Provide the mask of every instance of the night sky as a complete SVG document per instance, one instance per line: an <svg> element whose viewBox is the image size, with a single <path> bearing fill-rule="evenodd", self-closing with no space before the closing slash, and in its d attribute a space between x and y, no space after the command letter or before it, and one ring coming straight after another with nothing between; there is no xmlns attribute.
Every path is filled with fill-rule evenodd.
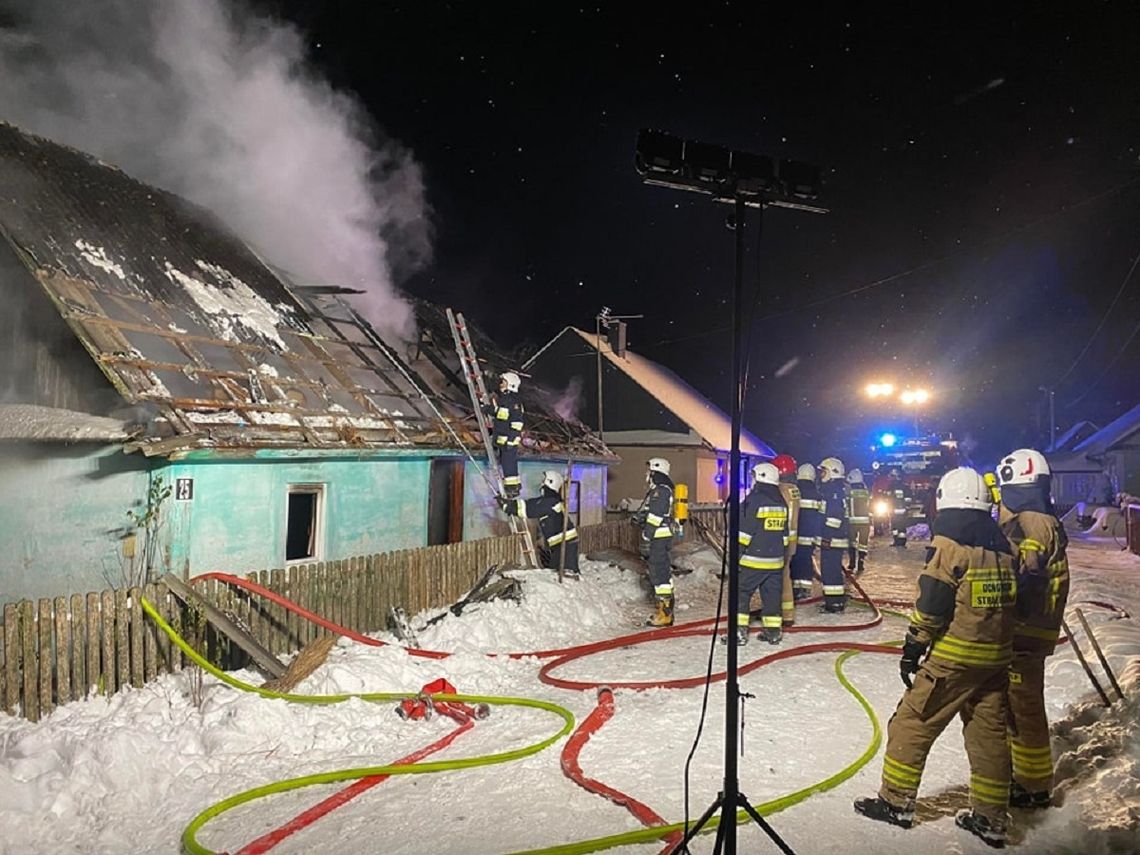
<svg viewBox="0 0 1140 855"><path fill-rule="evenodd" d="M973 441L978 463L1048 436L1045 386L1055 386L1058 430L1083 417L1105 424L1140 398L1140 271L1119 291L1140 250L1140 11L1128 2L1069 4L914 4L894 12L868 3L848 13L754 3L691 4L667 13L665 4L264 2L306 32L314 62L338 87L356 93L382 130L411 148L424 168L436 233L434 263L402 283L413 294L460 308L505 346L530 353L568 323L591 329L600 306L645 318L630 322L629 346L673 369L728 409L733 235L725 226L727 210L700 196L641 185L632 163L636 133L642 127L765 154L817 162L824 170L826 216L769 209L757 257L755 220L750 224L747 290L751 302L759 266L761 289L752 327L745 423L778 450L813 459L838 451L863 464L866 447L883 428L909 433L909 414L867 401L861 390L870 379L927 386L935 396L921 423Z"/></svg>

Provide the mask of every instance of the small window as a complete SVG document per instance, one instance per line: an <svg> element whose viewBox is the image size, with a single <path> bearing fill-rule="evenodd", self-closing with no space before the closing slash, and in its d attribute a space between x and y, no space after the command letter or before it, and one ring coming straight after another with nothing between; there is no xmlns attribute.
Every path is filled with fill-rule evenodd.
<svg viewBox="0 0 1140 855"><path fill-rule="evenodd" d="M323 534L323 507L324 485L299 484L289 486L287 496L287 513L285 547L285 562L316 561L321 559Z"/></svg>

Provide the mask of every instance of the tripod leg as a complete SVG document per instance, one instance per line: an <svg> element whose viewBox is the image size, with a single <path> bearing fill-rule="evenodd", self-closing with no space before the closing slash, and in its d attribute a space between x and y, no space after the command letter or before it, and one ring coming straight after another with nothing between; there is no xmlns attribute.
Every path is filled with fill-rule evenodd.
<svg viewBox="0 0 1140 855"><path fill-rule="evenodd" d="M738 803L761 828L785 855L794 855L793 851L782 839L778 834L754 808L743 794L738 794Z"/></svg>
<svg viewBox="0 0 1140 855"><path fill-rule="evenodd" d="M688 853L687 843L694 838L709 820L724 803L724 794L722 791L708 808L686 832L682 840L670 851L670 855L678 855L678 853ZM723 822L718 828L718 842L722 835Z"/></svg>

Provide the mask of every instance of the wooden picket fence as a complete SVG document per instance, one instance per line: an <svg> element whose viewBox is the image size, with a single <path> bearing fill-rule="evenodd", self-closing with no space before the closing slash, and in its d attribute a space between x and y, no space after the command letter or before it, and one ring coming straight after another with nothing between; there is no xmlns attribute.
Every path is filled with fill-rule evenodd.
<svg viewBox="0 0 1140 855"><path fill-rule="evenodd" d="M186 664L186 657L143 611L141 601L144 596L165 620L211 662L227 670L247 665L247 655L173 596L159 583L144 586L5 604L0 635L0 709L36 722L59 705L96 693L110 695L127 686L139 687L164 672L180 672ZM385 630L390 607L401 606L409 614L452 603L473 586L489 566L516 560L519 546L513 535L256 572L245 577L332 621L362 633ZM233 613L265 648L278 655L295 652L326 631L273 603L216 580L202 580L193 587L209 601ZM637 530L628 524L609 522L579 530L582 555L610 546L636 550Z"/></svg>

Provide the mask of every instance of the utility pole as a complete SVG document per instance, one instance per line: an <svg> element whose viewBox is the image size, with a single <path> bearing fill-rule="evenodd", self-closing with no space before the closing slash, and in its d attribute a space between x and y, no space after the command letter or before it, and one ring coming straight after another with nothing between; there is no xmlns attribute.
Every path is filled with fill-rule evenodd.
<svg viewBox="0 0 1140 855"><path fill-rule="evenodd" d="M623 357L625 353L625 320L643 318L644 314L618 315L613 315L609 307L603 306L596 318L597 394L598 418L598 436L600 441L604 443L603 383L602 338L601 330L604 326L608 333L612 324L616 324L618 344L616 351L611 345L611 351L615 356Z"/></svg>

